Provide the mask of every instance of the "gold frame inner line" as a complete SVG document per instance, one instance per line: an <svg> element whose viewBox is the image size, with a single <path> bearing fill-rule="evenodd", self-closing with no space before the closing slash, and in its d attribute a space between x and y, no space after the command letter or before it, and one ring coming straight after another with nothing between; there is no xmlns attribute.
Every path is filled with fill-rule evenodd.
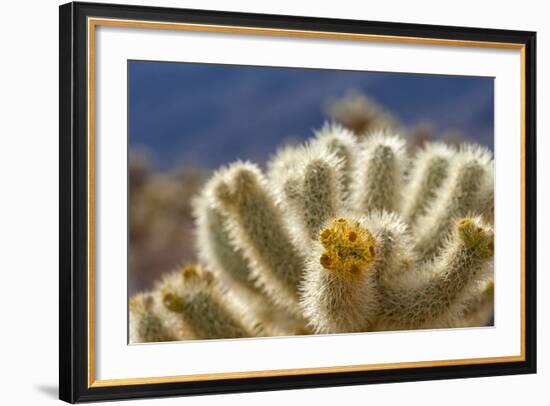
<svg viewBox="0 0 550 406"><path fill-rule="evenodd" d="M398 368L417 368L482 364L525 361L525 163L525 45L516 43L473 41L380 35L264 28L218 25L175 23L99 18L89 18L87 30L88 114L88 197L88 267L87 274L88 296L88 388L148 384L152 384L229 379L288 376L397 369ZM521 126L520 130L521 146L521 280L520 320L521 348L519 355L464 359L339 366L238 372L228 372L140 378L131 378L100 380L95 380L95 338L94 334L95 280L94 276L95 266L94 258L95 226L95 89L95 30L97 26L124 27L201 32L232 33L236 34L348 40L441 46L453 46L519 50L521 67L520 81L521 85Z"/></svg>

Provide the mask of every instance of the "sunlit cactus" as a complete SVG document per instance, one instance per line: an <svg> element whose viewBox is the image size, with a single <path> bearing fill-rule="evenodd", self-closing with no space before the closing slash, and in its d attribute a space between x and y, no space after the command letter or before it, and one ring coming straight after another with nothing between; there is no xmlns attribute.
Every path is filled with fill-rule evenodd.
<svg viewBox="0 0 550 406"><path fill-rule="evenodd" d="M130 343L171 341L181 338L185 335L178 336L176 323L171 323L170 319L164 316L153 295L148 293L135 295L130 301L129 306L129 315L130 319L129 326L129 339Z"/></svg>
<svg viewBox="0 0 550 406"><path fill-rule="evenodd" d="M327 137L321 137L304 146L296 147L291 151L286 149L273 159L270 182L274 187L278 204L283 210L286 217L285 223L289 229L293 244L302 252L307 251L313 241L317 240L321 227L325 222L339 213L343 206L344 170L345 166L344 159L334 151L334 144L326 145ZM287 159L291 155L300 159ZM275 164L281 161L285 163ZM300 262L300 268L304 265Z"/></svg>
<svg viewBox="0 0 550 406"><path fill-rule="evenodd" d="M194 201L195 245L200 265L185 268L164 278L153 292L133 297L130 314L138 327L133 342L178 339L232 338L279 335L341 333L428 328L485 326L492 318L494 284L493 279L494 236L493 231L493 161L490 151L476 145L449 146L428 142L412 156L404 139L386 129L358 137L339 125L327 124L303 145L283 146L267 164L266 172L253 163L239 161L217 170Z"/></svg>
<svg viewBox="0 0 550 406"><path fill-rule="evenodd" d="M320 146L335 154L341 160L341 179L342 191L344 200L348 193L356 155L356 143L354 134L349 130L339 125L333 123L331 124L325 124L322 129L316 132L316 137L312 142Z"/></svg>
<svg viewBox="0 0 550 406"><path fill-rule="evenodd" d="M331 221L320 233L319 243L314 243L312 254L307 264L302 285L302 309L317 333L369 331L372 327L378 311L377 306L378 301L376 289L375 276L372 271L375 254L376 241L368 228L368 219L343 217Z"/></svg>
<svg viewBox="0 0 550 406"><path fill-rule="evenodd" d="M292 237L285 221L283 209L276 202L273 191L259 168L251 163L237 162L219 171L213 178L207 187L211 187L211 204L218 208L226 217L227 227L233 243L249 262L252 276L274 302L295 311L298 300L298 289L303 267L303 255L292 243Z"/></svg>
<svg viewBox="0 0 550 406"><path fill-rule="evenodd" d="M489 151L481 147L468 145L460 148L453 156L449 169L448 179L438 193L430 202L430 206L423 215L419 216L413 227L416 243L416 249L424 256L433 255L442 245L445 240L443 237L449 233L453 220L475 213L481 214L490 209L488 201L493 195L493 190L485 185L493 183L486 178L493 178L492 165L492 157Z"/></svg>
<svg viewBox="0 0 550 406"><path fill-rule="evenodd" d="M494 280L491 278L485 278L473 287L470 300L465 301L462 316L461 325L465 327L474 327L482 325L492 318L493 314L494 294Z"/></svg>
<svg viewBox="0 0 550 406"><path fill-rule="evenodd" d="M220 280L224 285L228 285L233 289L237 289L248 295L257 294L259 289L255 283L250 267L241 252L236 251L231 242L231 237L226 227L226 221L222 212L218 208L211 206L209 196L210 190L207 187L194 203L194 214L196 221L195 245L199 258Z"/></svg>
<svg viewBox="0 0 550 406"><path fill-rule="evenodd" d="M248 314L263 323L263 327L268 335L291 335L303 330L303 321L298 318L279 305L263 292L255 275L249 263L242 253L234 248L225 215L217 208L212 205L212 187L216 182L215 177L212 183L205 186L202 193L194 200L194 213L196 221L196 249L199 258L207 269L211 272L219 284L245 302Z"/></svg>
<svg viewBox="0 0 550 406"><path fill-rule="evenodd" d="M472 294L477 294L475 290L471 292L474 285L487 276L492 269L491 262L494 250L494 242L493 231L476 218L463 218L456 223L455 229L446 241L444 247L436 258L432 261L425 263L421 273L414 280L397 287L383 288L381 292L381 314L380 325L387 329L398 329L447 327L460 325L467 305L472 305Z"/></svg>
<svg viewBox="0 0 550 406"><path fill-rule="evenodd" d="M186 266L181 270L164 278L159 287L161 301L165 308L178 316L192 336L199 339L220 338L239 338L251 336L261 331L261 326L249 320L244 309L229 293L223 291L223 288L219 286L210 273L195 266Z"/></svg>
<svg viewBox="0 0 550 406"><path fill-rule="evenodd" d="M401 212L403 219L413 225L418 217L425 214L430 204L436 197L440 191L440 189L449 175L451 160L456 153L453 149L442 143L431 143L418 152L414 161L414 166L410 169L409 179L402 195L408 197L401 200Z"/></svg>
<svg viewBox="0 0 550 406"><path fill-rule="evenodd" d="M405 171L407 164L407 158L405 152L405 141L397 136L385 134L381 132L370 136L358 145L352 182L350 188L350 202L353 209L359 213L368 213L375 210L393 212L397 210L400 203Z"/></svg>

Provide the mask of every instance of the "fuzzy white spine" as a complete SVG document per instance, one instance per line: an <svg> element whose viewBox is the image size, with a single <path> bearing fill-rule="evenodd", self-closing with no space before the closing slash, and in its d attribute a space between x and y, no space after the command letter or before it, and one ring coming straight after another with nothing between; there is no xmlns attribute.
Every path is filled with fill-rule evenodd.
<svg viewBox="0 0 550 406"><path fill-rule="evenodd" d="M352 206L355 211L362 214L367 214L372 211L397 211L400 204L401 194L404 182L403 176L407 161L404 140L397 136L390 135L381 132L367 136L360 146L350 188Z"/></svg>

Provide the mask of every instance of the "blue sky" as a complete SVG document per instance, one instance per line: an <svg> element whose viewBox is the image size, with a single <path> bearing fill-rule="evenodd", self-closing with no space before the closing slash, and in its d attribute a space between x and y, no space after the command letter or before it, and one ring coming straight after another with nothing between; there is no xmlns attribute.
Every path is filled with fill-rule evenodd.
<svg viewBox="0 0 550 406"><path fill-rule="evenodd" d="M249 159L262 163L288 138L310 138L313 129L320 128L326 119L325 107L328 100L344 96L350 90L364 92L395 115L406 127L422 121L430 121L440 133L449 130L459 130L471 139L493 148L493 79L489 78L311 69L136 61L129 61L129 147L144 147L151 151L155 165L159 168L166 169L178 164L198 165L212 169L236 159Z"/></svg>

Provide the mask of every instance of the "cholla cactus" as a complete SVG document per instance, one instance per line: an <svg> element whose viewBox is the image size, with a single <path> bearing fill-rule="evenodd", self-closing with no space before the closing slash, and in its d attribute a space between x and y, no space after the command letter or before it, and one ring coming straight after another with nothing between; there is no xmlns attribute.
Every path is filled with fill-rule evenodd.
<svg viewBox="0 0 550 406"><path fill-rule="evenodd" d="M330 102L327 107L327 112L331 119L339 123L355 133L359 138L369 134L369 132L383 128L390 129L394 129L399 126L395 117L373 100L365 95L357 91L350 91L343 97Z"/></svg>
<svg viewBox="0 0 550 406"><path fill-rule="evenodd" d="M159 287L160 297L165 308L179 316L183 323L195 338L205 339L212 338L240 338L252 335L257 326L247 325L247 319L238 302L228 294L223 294L222 289L213 278L211 273L206 272L196 266L185 266L181 271L167 276L161 283Z"/></svg>
<svg viewBox="0 0 550 406"><path fill-rule="evenodd" d="M148 298L148 312L139 311L139 332L134 341L160 340L165 337L188 338L219 338L285 334L332 333L486 325L492 316L493 289L493 162L490 152L478 146L464 145L456 148L430 142L414 156L408 156L405 140L387 132L375 132L359 139L338 125L327 125L304 145L283 148L268 162L266 175L255 163L236 162L217 171L195 200L196 246L201 267L186 268L167 277ZM175 316L177 321L170 323L166 318ZM177 332L169 330L172 324L177 327ZM137 296L132 303L144 300Z"/></svg>

